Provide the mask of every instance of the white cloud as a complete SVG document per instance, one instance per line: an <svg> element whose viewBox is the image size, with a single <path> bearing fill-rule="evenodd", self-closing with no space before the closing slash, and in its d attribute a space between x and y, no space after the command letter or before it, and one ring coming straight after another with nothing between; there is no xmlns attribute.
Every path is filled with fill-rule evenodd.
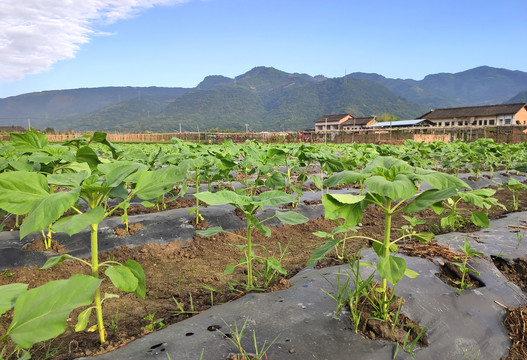
<svg viewBox="0 0 527 360"><path fill-rule="evenodd" d="M10 81L20 79L27 74L34 74L47 70L57 61L74 57L80 46L90 41L91 37L103 34L92 28L94 23L110 24L122 19L128 18L138 14L142 10L160 5L170 5L187 2L189 0L0 0L0 78Z"/></svg>

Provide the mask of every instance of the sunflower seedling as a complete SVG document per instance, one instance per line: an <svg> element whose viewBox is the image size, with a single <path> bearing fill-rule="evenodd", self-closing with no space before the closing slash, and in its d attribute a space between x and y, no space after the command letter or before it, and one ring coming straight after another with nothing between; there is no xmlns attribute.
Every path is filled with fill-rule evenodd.
<svg viewBox="0 0 527 360"><path fill-rule="evenodd" d="M461 272L462 276L460 281L453 282L458 285L458 295L464 290L471 286L465 281L467 276L471 273L480 276L479 272L469 266L468 261L472 260L477 263L474 259L474 257L479 257L483 255L483 253L473 250L470 244L466 237L464 240L464 245L458 247L463 251L464 255L462 262L454 262L453 264L457 266Z"/></svg>
<svg viewBox="0 0 527 360"><path fill-rule="evenodd" d="M212 227L202 231L197 231L197 234L204 236L212 236L222 232L227 232L245 241L245 244L240 245L236 244L231 244L244 252L244 256L237 265L228 265L225 270L224 274L232 274L237 266L245 266L247 271L245 290L254 290L259 288L255 283L255 275L253 269L253 260L264 262L271 269L282 273L286 270L281 266L279 261L273 258L263 257L256 255L253 248L258 245L252 243L252 233L254 228L268 238L271 234L271 229L263 224L263 223L276 217L281 223L289 225L296 225L309 221L306 217L293 211L285 211L287 212L276 211L275 215L263 220L259 220L255 215L258 209L263 209L264 206L278 206L284 204L294 202L295 196L277 190L264 192L257 196L250 196L240 195L234 192L227 190L222 190L215 193L205 192L193 195L198 199L210 205L231 205L240 211L244 213L246 220L246 236L244 236L223 230L220 226ZM266 286L265 281L262 285Z"/></svg>

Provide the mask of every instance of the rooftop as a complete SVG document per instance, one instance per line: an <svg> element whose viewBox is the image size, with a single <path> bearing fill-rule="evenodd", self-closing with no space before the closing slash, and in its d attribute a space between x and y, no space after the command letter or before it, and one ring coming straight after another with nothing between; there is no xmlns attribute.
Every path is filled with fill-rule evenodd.
<svg viewBox="0 0 527 360"><path fill-rule="evenodd" d="M420 118L424 118L429 120L451 118L459 118L477 116L493 116L509 114L515 114L524 107L527 107L527 104L523 103L517 103L513 104L501 104L497 105L475 106L468 107L448 108L432 110L429 112L421 116Z"/></svg>
<svg viewBox="0 0 527 360"><path fill-rule="evenodd" d="M415 120L402 120L390 122L381 122L374 124L371 125L370 128L379 127L402 127L406 126L425 125L430 125L430 121L429 121L425 119L417 119Z"/></svg>

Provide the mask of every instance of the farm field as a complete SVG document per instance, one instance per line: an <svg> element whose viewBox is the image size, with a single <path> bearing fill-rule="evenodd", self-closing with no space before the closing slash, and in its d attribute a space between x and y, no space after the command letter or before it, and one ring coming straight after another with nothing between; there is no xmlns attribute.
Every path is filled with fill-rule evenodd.
<svg viewBox="0 0 527 360"><path fill-rule="evenodd" d="M524 359L523 339L511 339L503 322L508 312L525 304L525 278L512 285L495 267L515 276L526 250L523 238L527 233L527 144L497 144L485 138L472 143L420 143L408 141L402 146L366 144L313 145L264 145L254 142L207 145L174 141L169 144L112 144L102 132L53 145L42 134L32 132L11 136L12 141L0 147L0 208L3 212L0 251L2 317L0 323L3 357L12 359L32 353L32 358L71 359L102 354L101 358L128 358L217 359L242 351L215 329L236 339L235 322L240 329L247 319L248 326L242 342L248 352L255 353L252 330L261 349L266 340L268 358L302 358L323 350L316 358L339 358L351 344L358 346L357 355L405 358L444 358L439 349L449 346L451 356L485 359L505 357ZM291 305L291 315L280 314L282 302ZM198 333L197 323L214 328ZM437 312L453 313L439 322ZM435 274L447 269L444 282ZM465 315L472 318L465 325L458 323ZM302 323L310 322L310 330L302 329ZM358 270L360 249L363 266ZM456 327L459 335L447 334ZM328 336L327 346L318 344ZM433 300L422 296L434 293Z"/></svg>

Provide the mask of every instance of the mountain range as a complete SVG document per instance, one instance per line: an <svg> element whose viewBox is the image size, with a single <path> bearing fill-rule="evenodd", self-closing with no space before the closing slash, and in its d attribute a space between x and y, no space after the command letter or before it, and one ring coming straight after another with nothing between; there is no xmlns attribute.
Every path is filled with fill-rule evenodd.
<svg viewBox="0 0 527 360"><path fill-rule="evenodd" d="M42 129L50 127L59 130L93 130L130 132L137 131L172 132L176 131L235 130L245 130L247 126L254 131L300 130L313 127L315 119L325 114L348 113L358 117L387 114L404 119L413 119L434 108L468 106L518 102L527 102L527 73L484 66L457 73L442 73L429 75L421 80L387 78L381 75L355 72L339 78L327 78L323 75L311 76L306 74L288 73L269 67L260 66L234 78L217 75L208 76L194 88L140 87L108 87L45 91L25 94L0 99L0 126L26 125L29 118L32 126Z"/></svg>

